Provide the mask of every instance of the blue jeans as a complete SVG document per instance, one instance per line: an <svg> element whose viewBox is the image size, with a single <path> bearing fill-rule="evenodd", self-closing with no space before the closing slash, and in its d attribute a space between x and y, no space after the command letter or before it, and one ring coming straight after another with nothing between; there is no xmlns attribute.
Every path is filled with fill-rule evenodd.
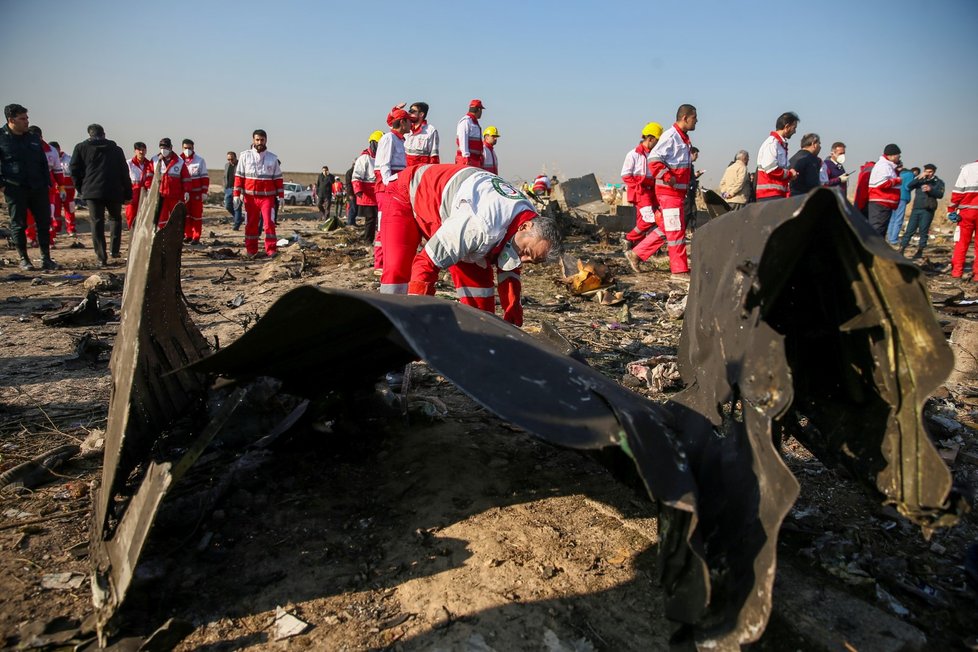
<svg viewBox="0 0 978 652"><path fill-rule="evenodd" d="M897 207L893 212L888 227L886 234L886 239L889 244L898 244L900 232L904 220L907 201L901 200Z"/></svg>
<svg viewBox="0 0 978 652"><path fill-rule="evenodd" d="M243 222L242 208L235 209L233 205L233 189L228 188L224 192L224 206L233 219L233 228L237 230Z"/></svg>
<svg viewBox="0 0 978 652"><path fill-rule="evenodd" d="M924 209L916 209L911 212L908 223L900 244L902 251L907 248L911 239L915 232L919 232L919 242L916 256L921 255L928 242L929 230L934 216L934 212Z"/></svg>

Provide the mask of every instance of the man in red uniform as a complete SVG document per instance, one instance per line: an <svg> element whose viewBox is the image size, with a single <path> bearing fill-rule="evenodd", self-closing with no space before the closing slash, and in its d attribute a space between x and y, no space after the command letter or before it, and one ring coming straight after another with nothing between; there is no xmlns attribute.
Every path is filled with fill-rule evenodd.
<svg viewBox="0 0 978 652"><path fill-rule="evenodd" d="M209 189L209 178L205 160L194 151L194 141L186 137L182 142L183 150L181 157L190 176L191 180L190 200L187 204L187 217L185 223L185 233L184 242L199 246L202 232L202 222L203 204Z"/></svg>
<svg viewBox="0 0 978 652"><path fill-rule="evenodd" d="M883 154L873 167L870 173L868 183L868 212L867 219L876 232L881 235L885 235L891 218L900 201L902 179L900 175L903 166L900 159L901 151L897 145L892 143L885 146Z"/></svg>
<svg viewBox="0 0 978 652"><path fill-rule="evenodd" d="M484 157L482 168L491 173L498 175L498 157L494 150L495 145L500 137L498 130L495 126L488 126L485 130L483 136L483 143L484 147L483 151Z"/></svg>
<svg viewBox="0 0 978 652"><path fill-rule="evenodd" d="M57 234L61 229L60 219L63 214L66 233L73 238L76 234L75 217L75 206L74 201L76 193L72 178L69 173L71 156L65 153L58 142L53 141L49 144L57 153L62 167L64 182L64 197L59 193L55 194L55 207L52 222L52 230Z"/></svg>
<svg viewBox="0 0 978 652"><path fill-rule="evenodd" d="M689 104L682 104L677 111L676 122L662 134L649 154L649 172L655 179L654 192L660 210L655 215L658 229L650 233L631 251L641 261L647 260L665 242L672 274L687 274L689 270L685 241L686 221L684 211L685 198L691 180L691 144L687 133L695 129L698 119L696 108Z"/></svg>
<svg viewBox="0 0 978 652"><path fill-rule="evenodd" d="M135 142L134 147L134 155L127 163L129 173L132 196L131 202L125 206L125 216L128 227L131 231L139 206L142 189L150 190L154 175L152 162L145 156L147 147L144 142Z"/></svg>
<svg viewBox="0 0 978 652"><path fill-rule="evenodd" d="M382 293L433 295L440 269L450 268L459 302L489 312L495 312L494 270L504 319L517 326L522 325L520 270L522 263L544 262L558 242L559 236L554 221L539 216L525 196L504 180L483 170L465 165L422 165L408 168L399 174L397 180L389 189L387 215L381 224L387 254L380 288ZM424 248L417 252L423 235L428 240Z"/></svg>
<svg viewBox="0 0 978 652"><path fill-rule="evenodd" d="M468 112L458 122L456 133L456 152L455 163L481 167L483 162L483 145L482 130L478 121L481 117L485 107L480 99L473 99L470 103Z"/></svg>
<svg viewBox="0 0 978 652"><path fill-rule="evenodd" d="M978 161L963 165L953 188L951 198L948 207L948 219L957 223L956 233L957 239L952 256L952 265L951 276L955 278L962 278L968 250L973 238L975 242L975 260L972 271L972 282L978 282L978 241L975 237L978 226Z"/></svg>
<svg viewBox="0 0 978 652"><path fill-rule="evenodd" d="M868 220L869 178L876 162L868 161L861 166L857 177L857 181L854 196L854 205Z"/></svg>
<svg viewBox="0 0 978 652"><path fill-rule="evenodd" d="M381 229L386 202L386 187L397 178L398 173L406 167L405 135L411 131L412 124L409 114L400 107L393 107L386 120L391 130L382 136L378 143L374 158L375 194L377 202L378 224L374 255L375 269L383 269L384 262Z"/></svg>
<svg viewBox="0 0 978 652"><path fill-rule="evenodd" d="M163 229L168 222L171 212L178 202L182 201L186 204L190 200L191 181L189 173L183 163L182 158L173 152L171 138L162 138L159 143L160 153L152 158L153 174L160 177L159 192L161 200L157 224L157 229Z"/></svg>
<svg viewBox="0 0 978 652"><path fill-rule="evenodd" d="M380 245L377 233L377 204L375 190L376 177L375 172L375 156L378 143L383 136L382 132L376 130L369 135L367 148L362 151L355 161L351 178L351 183L354 196L350 198L355 204L358 216L364 218L364 240L376 247Z"/></svg>
<svg viewBox="0 0 978 652"><path fill-rule="evenodd" d="M654 188L654 179L648 164L648 157L662 133L663 129L659 123L651 122L646 124L641 133L641 140L637 147L626 154L621 173L621 177L626 187L626 199L636 208L636 224L634 229L625 236L629 247L633 247L643 240L649 231L655 228L658 209ZM639 261L636 255L629 250L626 254L629 264L635 272L640 272ZM661 214L657 217L661 222Z"/></svg>
<svg viewBox="0 0 978 652"><path fill-rule="evenodd" d="M245 233L245 246L248 257L254 257L258 255L259 219L263 223L265 252L268 257L274 257L277 252L276 222L278 211L284 201L284 184L281 167L278 157L266 149L267 135L264 130L258 129L253 132L253 146L239 155L235 176L233 195L233 204L236 209L243 205L246 214Z"/></svg>
<svg viewBox="0 0 978 652"><path fill-rule="evenodd" d="M409 166L432 163L437 164L441 162L439 154L440 148L438 130L428 123L426 118L429 110L429 105L424 102L415 102L409 108L412 124L411 131L405 137L405 149L407 164Z"/></svg>
<svg viewBox="0 0 978 652"><path fill-rule="evenodd" d="M762 144L758 152L757 165L756 197L758 202L788 197L789 192L789 182L797 176L797 170L791 169L787 141L796 131L800 119L794 112L785 112L776 120L776 130L771 132Z"/></svg>

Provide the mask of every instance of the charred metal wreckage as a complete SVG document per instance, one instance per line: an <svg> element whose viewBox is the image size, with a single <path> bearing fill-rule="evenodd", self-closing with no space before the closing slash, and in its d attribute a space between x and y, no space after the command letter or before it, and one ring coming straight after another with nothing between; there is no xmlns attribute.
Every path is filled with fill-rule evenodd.
<svg viewBox="0 0 978 652"><path fill-rule="evenodd" d="M219 415L172 459L163 459L160 438L184 412L203 401L212 374L239 381L266 375L281 380L283 390L306 398L361 381L366 389L385 372L420 358L488 410L550 443L578 449L606 450L628 457L660 511L660 577L676 644L732 650L759 637L769 618L779 527L798 494L798 485L779 455L779 439L793 434L826 464L847 469L925 531L953 524L961 508L951 493L951 476L923 430L922 403L951 370L952 358L916 268L888 248L838 193L822 188L804 197L756 205L715 220L696 232L697 263L692 277L679 357L686 388L665 404L655 404L494 316L440 299L299 287L282 296L259 322L232 345L212 354L180 301L181 214L154 236L154 201L143 202L134 233L119 336L112 358L113 390L106 439L104 473L93 526L93 590L102 640L126 594L161 500L241 402L241 393L231 393ZM287 326L289 338L274 336Z"/></svg>

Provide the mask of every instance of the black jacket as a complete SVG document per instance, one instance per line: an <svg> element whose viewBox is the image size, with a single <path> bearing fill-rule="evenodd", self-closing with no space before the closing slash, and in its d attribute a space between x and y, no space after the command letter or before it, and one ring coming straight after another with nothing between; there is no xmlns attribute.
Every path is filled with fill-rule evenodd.
<svg viewBox="0 0 978 652"><path fill-rule="evenodd" d="M316 186L316 192L318 197L332 197L332 185L336 178L331 174L325 175L321 173L320 174L317 179Z"/></svg>
<svg viewBox="0 0 978 652"><path fill-rule="evenodd" d="M120 201L131 198L131 182L124 152L114 141L105 139L90 139L76 145L71 158L70 173L77 191L86 199L99 199L103 201Z"/></svg>
<svg viewBox="0 0 978 652"><path fill-rule="evenodd" d="M799 174L790 183L790 196L795 196L807 194L811 190L820 186L820 173L822 162L819 158L807 150L799 150L790 158L790 168L796 170Z"/></svg>
<svg viewBox="0 0 978 652"><path fill-rule="evenodd" d="M28 189L48 189L51 184L51 176L46 157L43 150L41 140L37 137L28 133L21 136L12 133L5 123L0 130L0 186L16 186Z"/></svg>

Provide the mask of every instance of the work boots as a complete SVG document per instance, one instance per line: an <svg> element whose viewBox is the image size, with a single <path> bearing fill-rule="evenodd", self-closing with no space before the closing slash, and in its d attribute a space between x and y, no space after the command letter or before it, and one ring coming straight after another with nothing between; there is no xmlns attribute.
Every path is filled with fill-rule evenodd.
<svg viewBox="0 0 978 652"><path fill-rule="evenodd" d="M20 259L19 268L24 271L32 271L36 269L28 257L22 256Z"/></svg>

